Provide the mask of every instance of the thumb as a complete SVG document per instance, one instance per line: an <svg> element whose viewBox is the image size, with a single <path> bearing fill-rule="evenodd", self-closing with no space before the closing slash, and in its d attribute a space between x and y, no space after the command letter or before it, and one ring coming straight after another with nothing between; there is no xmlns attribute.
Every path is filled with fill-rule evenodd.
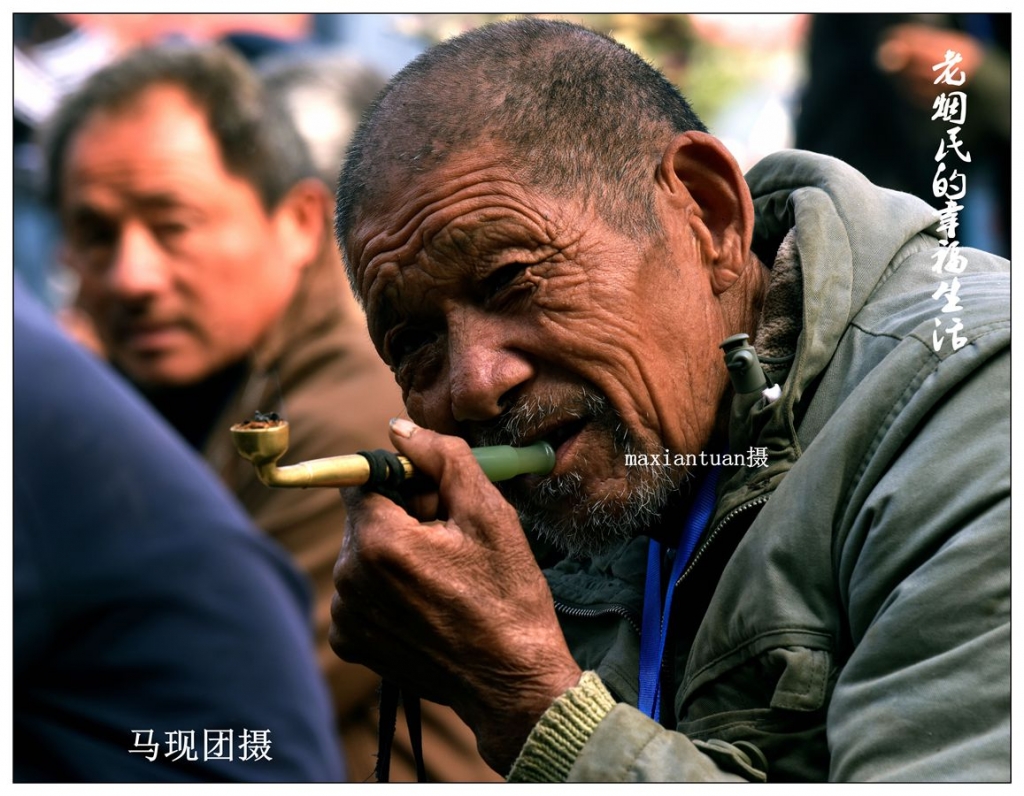
<svg viewBox="0 0 1024 796"><path fill-rule="evenodd" d="M441 434L419 426L406 418L393 418L389 425L391 440L398 452L410 459L418 472L438 484L443 493L447 487L457 488L479 481L489 484L466 441L458 437Z"/></svg>
<svg viewBox="0 0 1024 796"><path fill-rule="evenodd" d="M437 484L438 505L436 515L453 521L465 532L479 539L488 538L494 541L506 531L522 536L517 513L488 479L466 441L458 437L443 435L421 427L403 418L395 418L390 423L391 439L397 450L410 459L418 471Z"/></svg>

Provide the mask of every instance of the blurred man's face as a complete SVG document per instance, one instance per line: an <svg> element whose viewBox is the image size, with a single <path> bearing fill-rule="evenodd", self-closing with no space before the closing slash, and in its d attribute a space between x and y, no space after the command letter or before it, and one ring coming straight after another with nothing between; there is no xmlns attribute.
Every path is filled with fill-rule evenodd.
<svg viewBox="0 0 1024 796"><path fill-rule="evenodd" d="M551 476L522 478L501 486L528 526L573 553L594 553L639 532L655 521L684 474L677 470L626 466L625 453L699 452L710 438L726 383L717 345L724 335L721 319L688 225L671 222L663 241L637 241L612 228L591 210L569 200L547 197L518 182L506 159L482 146L449 159L432 173L393 190L382 204L389 213L360 218L352 230L350 251L373 340L401 384L410 416L424 426L466 438L472 444L527 444L545 438L556 449L557 463Z"/></svg>
<svg viewBox="0 0 1024 796"><path fill-rule="evenodd" d="M195 382L242 358L290 303L300 269L286 262L284 237L290 230L277 213L266 213L252 184L227 172L204 117L180 88L161 84L148 89L126 108L95 113L71 139L65 166L61 212L66 231L68 263L81 275L81 303L94 319L107 354L135 383L156 386L184 385Z"/></svg>

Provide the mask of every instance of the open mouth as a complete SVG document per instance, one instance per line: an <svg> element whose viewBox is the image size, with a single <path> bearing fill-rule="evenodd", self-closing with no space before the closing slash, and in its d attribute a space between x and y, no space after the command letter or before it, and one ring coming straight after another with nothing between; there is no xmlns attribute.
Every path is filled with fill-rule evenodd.
<svg viewBox="0 0 1024 796"><path fill-rule="evenodd" d="M587 423L587 420L581 418L559 426L550 432L541 437L550 444L557 452L562 445L577 435Z"/></svg>

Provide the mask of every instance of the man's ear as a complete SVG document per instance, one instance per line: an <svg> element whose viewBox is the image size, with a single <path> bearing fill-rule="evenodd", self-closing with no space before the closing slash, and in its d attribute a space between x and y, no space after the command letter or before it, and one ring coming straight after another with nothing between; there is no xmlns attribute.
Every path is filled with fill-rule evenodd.
<svg viewBox="0 0 1024 796"><path fill-rule="evenodd" d="M722 293L733 284L748 263L754 220L753 206L750 193L737 162L720 141L709 134L697 131L692 131L678 135L665 151L658 173L659 181L676 201L691 204L690 222L702 251L705 264L711 269L712 286L716 293Z"/></svg>
<svg viewBox="0 0 1024 796"><path fill-rule="evenodd" d="M273 222L282 255L286 264L298 270L305 268L318 256L325 243L325 230L331 201L328 189L320 179L306 178L293 185L279 202L272 215Z"/></svg>

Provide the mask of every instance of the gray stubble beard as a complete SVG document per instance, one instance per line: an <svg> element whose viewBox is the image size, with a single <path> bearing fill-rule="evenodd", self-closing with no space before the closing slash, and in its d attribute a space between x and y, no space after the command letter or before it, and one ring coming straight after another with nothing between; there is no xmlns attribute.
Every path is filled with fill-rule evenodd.
<svg viewBox="0 0 1024 796"><path fill-rule="evenodd" d="M578 469L556 476L549 476L528 485L517 480L496 485L516 509L525 532L575 558L588 558L609 551L642 534L658 522L672 495L687 475L683 469L671 466L627 468L623 493L595 498L587 495L580 470L586 468L586 451L580 453ZM522 400L506 412L494 428L481 434L476 444L517 444L550 415L570 413L605 431L612 440L614 456L625 463L627 454L642 452L616 411L605 397L591 387L581 387L567 400L559 400L556 405L545 405L536 400Z"/></svg>

